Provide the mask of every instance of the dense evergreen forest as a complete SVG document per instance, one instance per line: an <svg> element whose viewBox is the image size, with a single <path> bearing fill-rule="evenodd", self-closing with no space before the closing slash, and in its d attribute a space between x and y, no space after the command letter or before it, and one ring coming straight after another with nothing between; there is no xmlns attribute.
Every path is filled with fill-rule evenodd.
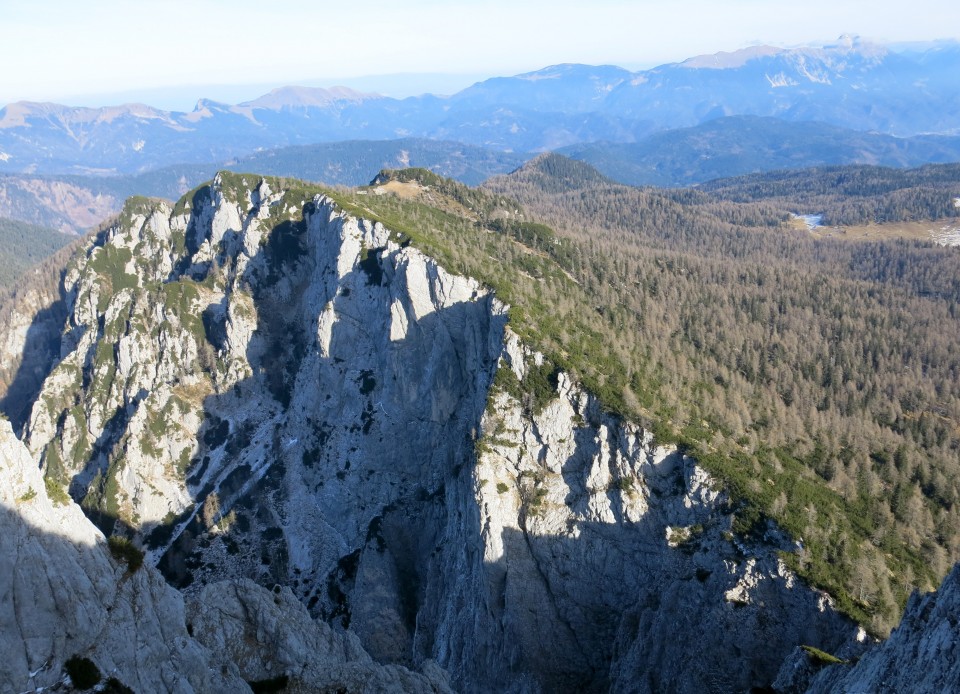
<svg viewBox="0 0 960 694"><path fill-rule="evenodd" d="M779 224L789 210L812 198L842 216L850 199L868 200L863 209L895 209L902 218L930 218L956 213L952 198L960 188L960 167L932 167L902 172L869 168L783 174L767 182L760 176L715 183L698 191L639 189L584 180L583 165L549 155L507 177L490 180L488 190L518 199L529 213L550 224L571 244L563 263L607 320L611 351L621 355L624 373L615 378L625 397L662 435L687 447L745 502L739 530L764 535L767 517L776 520L803 548L784 557L801 573L836 596L844 609L880 633L890 628L911 588L931 589L960 554L960 280L960 249L903 241L859 243L819 240Z"/></svg>
<svg viewBox="0 0 960 694"><path fill-rule="evenodd" d="M55 230L22 222L0 218L0 289L9 287L29 268L37 264L74 240L76 238L61 233Z"/></svg>
<svg viewBox="0 0 960 694"><path fill-rule="evenodd" d="M720 199L736 202L767 202L799 214L823 214L823 224L848 226L876 223L934 220L960 216L960 164L936 164L913 169L904 169L870 166L823 167L792 171L779 171L722 179L701 184L698 188Z"/></svg>

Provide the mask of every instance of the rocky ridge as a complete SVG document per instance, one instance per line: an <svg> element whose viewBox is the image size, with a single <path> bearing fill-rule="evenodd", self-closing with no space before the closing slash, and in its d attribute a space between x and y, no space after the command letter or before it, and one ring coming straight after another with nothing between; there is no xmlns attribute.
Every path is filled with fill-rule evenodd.
<svg viewBox="0 0 960 694"><path fill-rule="evenodd" d="M339 655L366 651L379 663L420 668L433 687L443 687L442 666L454 688L471 691L730 691L771 684L783 659L800 643L835 652L856 629L833 610L829 597L796 580L776 554L795 547L771 525L764 536L745 540L731 533L732 502L693 460L653 441L649 433L604 411L602 404L509 331L507 309L474 280L450 274L382 224L346 214L326 195L278 180L224 174L175 205L139 199L129 203L116 227L102 233L64 274L63 297L69 313L58 360L36 400L23 438L54 494L68 491L106 533L132 538L191 603L249 619L191 624L197 639L252 664L244 679L283 675L321 683L316 666L279 648L258 661L243 650L250 634L267 643L290 622L311 643L338 638ZM280 620L273 609L285 605L294 616ZM392 669L400 679L420 676Z"/></svg>
<svg viewBox="0 0 960 694"><path fill-rule="evenodd" d="M183 599L151 568L130 573L110 556L104 537L89 522L76 504L55 505L49 498L39 469L5 422L0 422L0 460L3 483L0 487L0 553L9 569L2 574L0 610L5 656L0 666L0 690L13 691L50 687L61 681L64 662L73 655L92 659L102 672L139 691L243 691L246 686L234 667L212 669L213 655L188 635L185 625Z"/></svg>
<svg viewBox="0 0 960 694"><path fill-rule="evenodd" d="M94 665L111 691L224 692L250 691L249 685L284 678L302 691L399 692L449 692L443 674L436 665L427 663L428 677L399 666L380 666L364 651L355 635L334 633L325 623L313 621L289 590L271 592L251 582L224 582L210 585L185 609L183 597L149 564L137 569L108 547L105 537L85 518L78 505L51 501L39 469L5 422L0 422L0 506L0 555L9 559L11 570L0 581L0 624L8 656L0 667L0 689L7 691L59 691L88 688L63 675L67 659L83 659Z"/></svg>

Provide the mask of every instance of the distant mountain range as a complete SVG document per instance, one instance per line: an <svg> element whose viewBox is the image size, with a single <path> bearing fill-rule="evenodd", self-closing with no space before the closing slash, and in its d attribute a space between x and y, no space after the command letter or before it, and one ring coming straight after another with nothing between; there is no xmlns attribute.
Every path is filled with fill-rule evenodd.
<svg viewBox="0 0 960 694"><path fill-rule="evenodd" d="M868 164L891 167L913 167L928 163L946 163L960 161L960 136L922 135L904 138L873 132L862 132L817 122L791 122L769 117L747 116L731 116L708 121L700 125L656 133L634 143L597 142L574 145L557 150L562 154L591 164L610 178L631 185L686 186L714 179L772 170L795 169L827 165Z"/></svg>
<svg viewBox="0 0 960 694"><path fill-rule="evenodd" d="M89 175L66 175L0 174L0 217L51 227L70 233L77 233L96 225L106 217L119 211L125 199L134 195L175 199L201 182L211 179L218 170L250 171L322 182L326 184L354 186L366 184L382 169L421 167L474 186L493 175L511 172L530 157L453 142L406 138L387 141L349 141L285 147L261 152L219 163L177 164L142 173L105 176Z"/></svg>
<svg viewBox="0 0 960 694"><path fill-rule="evenodd" d="M534 152L596 142L631 143L670 129L696 126L720 117L741 115L773 117L789 122L816 121L832 126L901 137L929 134L960 134L960 43L937 43L902 51L845 37L832 45L787 49L759 46L731 53L702 56L636 73L614 66L559 65L521 75L488 79L447 98L430 95L397 99L340 88L328 89L284 87L250 102L233 105L201 100L191 113L164 111L137 104L94 109L21 102L0 109L0 172L43 174L113 174L142 172L174 164L224 162L265 149L346 140L390 140L409 137L454 141L503 151Z"/></svg>

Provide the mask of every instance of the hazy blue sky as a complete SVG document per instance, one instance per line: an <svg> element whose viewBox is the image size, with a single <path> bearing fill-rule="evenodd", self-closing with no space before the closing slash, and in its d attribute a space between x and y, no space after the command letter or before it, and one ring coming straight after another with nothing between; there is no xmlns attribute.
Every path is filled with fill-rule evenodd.
<svg viewBox="0 0 960 694"><path fill-rule="evenodd" d="M960 33L960 4L955 0L915 0L908 3L883 0L728 0L647 1L481 0L466 2L420 0L323 3L298 0L278 4L256 0L91 0L82 4L72 0L0 0L0 105L19 100L47 100L79 104L139 98L155 105L188 109L200 95L236 102L284 84L343 84L399 95L426 90L449 93L485 76L520 73L564 61L638 68L760 43L785 46L828 41L846 32L885 42L957 38ZM361 81L354 77L408 73L406 79ZM429 73L433 76L410 78L409 73Z"/></svg>

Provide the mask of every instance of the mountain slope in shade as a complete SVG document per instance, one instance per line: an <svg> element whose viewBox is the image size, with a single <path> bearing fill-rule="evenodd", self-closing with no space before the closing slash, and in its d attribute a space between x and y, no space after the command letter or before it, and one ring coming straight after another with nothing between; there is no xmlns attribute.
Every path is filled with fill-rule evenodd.
<svg viewBox="0 0 960 694"><path fill-rule="evenodd" d="M886 641L869 649L852 645L840 653L842 662L829 665L829 659L814 651L798 649L784 664L774 685L776 691L787 693L829 694L833 692L871 692L879 694L895 694L900 692L935 693L955 691L960 687L960 635L957 630L957 622L960 611L960 565L956 565L936 592L924 594L914 593L911 597L900 624Z"/></svg>
<svg viewBox="0 0 960 694"><path fill-rule="evenodd" d="M753 116L732 116L715 119L699 125L656 133L633 143L588 143L561 148L560 153L589 163L617 181L632 185L685 186L719 178L780 169L795 169L827 165L865 164L895 167L909 167L960 160L960 136L918 136L902 138L876 133L859 132L823 123L786 121L778 118Z"/></svg>

